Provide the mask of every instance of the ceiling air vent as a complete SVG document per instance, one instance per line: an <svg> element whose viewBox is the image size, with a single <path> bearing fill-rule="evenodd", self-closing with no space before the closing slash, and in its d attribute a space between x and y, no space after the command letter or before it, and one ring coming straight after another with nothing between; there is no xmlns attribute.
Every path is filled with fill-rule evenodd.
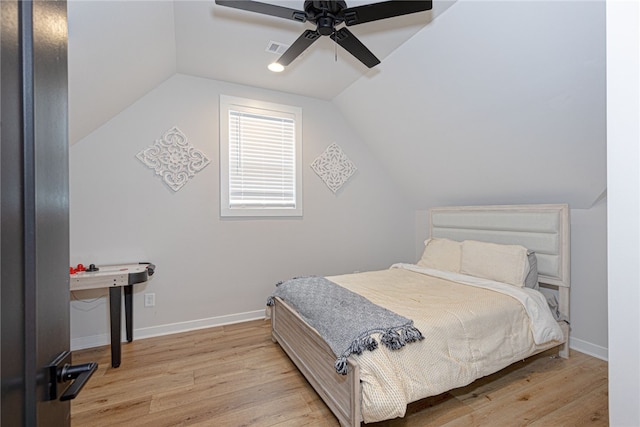
<svg viewBox="0 0 640 427"><path fill-rule="evenodd" d="M289 45L286 45L282 43L273 41L270 41L267 46L266 51L272 53L276 54L281 55L289 48Z"/></svg>

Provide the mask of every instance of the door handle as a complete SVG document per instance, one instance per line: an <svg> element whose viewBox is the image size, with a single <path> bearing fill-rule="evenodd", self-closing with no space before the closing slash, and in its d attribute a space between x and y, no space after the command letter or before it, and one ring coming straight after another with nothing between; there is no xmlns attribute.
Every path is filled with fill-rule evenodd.
<svg viewBox="0 0 640 427"><path fill-rule="evenodd" d="M97 370L98 364L94 362L89 362L89 363L77 365L73 365L65 364L62 369L59 375L59 382L64 382L73 381L73 382L62 395L59 400L64 401L74 399L79 393L92 375Z"/></svg>
<svg viewBox="0 0 640 427"><path fill-rule="evenodd" d="M71 365L71 353L68 351L64 351L47 367L48 375L49 400L55 400L59 398L62 402L73 399L78 395L89 379L98 368L98 364L93 362L77 365Z"/></svg>

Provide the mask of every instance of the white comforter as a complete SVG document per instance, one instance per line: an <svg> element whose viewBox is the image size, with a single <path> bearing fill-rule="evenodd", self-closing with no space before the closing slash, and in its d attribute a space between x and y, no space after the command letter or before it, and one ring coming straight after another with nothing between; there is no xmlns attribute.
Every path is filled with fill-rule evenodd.
<svg viewBox="0 0 640 427"><path fill-rule="evenodd" d="M538 345L563 339L562 331L552 316L544 297L537 291L463 275L427 269L412 264L398 264L387 270L328 277L328 279L364 296L373 302L411 319L425 337L421 342L409 344L400 350L392 351L383 346L374 351L365 351L361 356L353 356L360 365L362 393L362 414L365 422L372 422L404 416L408 403L471 383L476 379L497 371L534 353Z"/></svg>

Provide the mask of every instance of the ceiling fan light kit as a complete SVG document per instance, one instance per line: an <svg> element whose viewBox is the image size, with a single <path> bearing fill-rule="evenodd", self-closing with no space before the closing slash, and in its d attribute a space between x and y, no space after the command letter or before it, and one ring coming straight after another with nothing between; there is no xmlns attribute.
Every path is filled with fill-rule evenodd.
<svg viewBox="0 0 640 427"><path fill-rule="evenodd" d="M349 26L430 10L432 6L432 0L395 0L385 1L348 8L345 0L316 1L306 0L302 11L281 6L249 0L214 0L219 5L296 21L304 23L308 21L316 25L316 30L305 30L291 46L282 55L277 62L283 66L287 66L322 36L328 36L370 69L380 63L379 59L365 46L358 39L347 27L336 28L340 23Z"/></svg>

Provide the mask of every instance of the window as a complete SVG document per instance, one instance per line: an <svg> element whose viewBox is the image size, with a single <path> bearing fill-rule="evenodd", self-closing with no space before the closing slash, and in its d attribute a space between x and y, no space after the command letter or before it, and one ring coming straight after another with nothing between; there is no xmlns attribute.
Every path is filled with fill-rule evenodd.
<svg viewBox="0 0 640 427"><path fill-rule="evenodd" d="M221 95L220 100L220 110L221 216L302 216L301 193L301 108Z"/></svg>

